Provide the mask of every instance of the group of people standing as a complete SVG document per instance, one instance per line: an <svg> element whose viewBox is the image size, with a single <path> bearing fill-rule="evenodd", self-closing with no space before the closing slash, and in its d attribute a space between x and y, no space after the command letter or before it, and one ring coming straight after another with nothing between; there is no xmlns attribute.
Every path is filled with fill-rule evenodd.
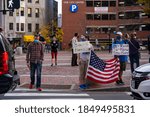
<svg viewBox="0 0 150 117"><path fill-rule="evenodd" d="M131 33L130 35L128 34L123 35L122 32L117 32L116 35L116 37L113 43L114 44L128 44L129 46L129 56L125 55L116 55L113 57L117 57L119 59L120 63L120 69L118 79L116 82L117 85L124 85L124 82L122 78L123 72L124 71L126 70L126 64L128 60L129 57L130 61L131 73L133 72L135 68L139 66L140 52L139 53L140 46L136 36L136 32ZM80 74L79 78L80 86L79 84L80 89L86 89L88 86L87 79L85 78L88 64L89 58L89 53L87 52L81 53L80 52L79 57L77 57L77 54L73 53L73 44L74 44L79 41L86 41L89 39L82 35L80 37L77 32L76 34L75 32L74 36L71 41L72 41L72 60L71 65L74 66L78 66L77 62L77 58L80 58L79 59L79 68ZM92 45L91 48L92 49L93 49Z"/></svg>
<svg viewBox="0 0 150 117"><path fill-rule="evenodd" d="M134 32L129 35L130 34L125 34L123 38L123 36L122 32L117 32L116 34L116 38L114 42L112 43L115 44L129 44L129 57L130 61L131 73L133 72L135 68L139 66L140 52L139 53L140 46L136 36L136 32ZM118 55L120 56L116 56L114 57L118 57L120 61L120 65L119 78L117 82L116 80L116 84L121 85L125 84L124 83L122 79L123 71L127 70L126 69L126 64L128 60L128 56L126 55Z"/></svg>
<svg viewBox="0 0 150 117"><path fill-rule="evenodd" d="M46 42L44 38L41 34L36 34L35 37L34 41L32 42L28 45L26 57L27 65L30 71L30 75L31 81L29 87L29 89L32 89L35 83L35 72L36 74L36 87L37 91L42 91L41 84L41 78L42 64L44 56L44 50ZM51 43L51 55L52 57L51 66L55 65L54 64L54 62L56 66L57 64L57 52L58 44L57 40L55 36L53 36L53 39Z"/></svg>
<svg viewBox="0 0 150 117"><path fill-rule="evenodd" d="M35 82L35 72L37 77L36 83L36 87L38 91L42 91L41 86L41 75L42 65L44 54L44 46L46 43L45 39L40 35L42 34L38 34L36 35L35 36L35 40L28 45L27 53L26 57L27 65L28 66L30 70L30 74L31 82L29 86L30 89L32 89ZM79 36L78 33L75 33L74 36L71 41L72 45L72 57L71 66L78 66L79 64L79 69L80 73L79 79L80 85L78 86L82 89L84 89L88 87L88 84L86 78L85 79L88 64L90 52L83 52L79 54L79 57L73 51L73 46L76 42L81 41L81 42L86 41L88 41L88 37L83 35ZM137 68L139 65L139 60L140 56L139 55L139 51L140 47L136 37L136 33L128 34L123 35L121 32L117 32L116 34L116 38L113 44L129 44L129 56L131 67L131 72L133 72L135 68L134 66L135 63ZM126 69L126 63L128 60L128 56L126 55L120 55L114 57L118 57L120 61L120 66L119 79L115 82L119 85L124 83L122 79L123 71L127 70ZM51 55L52 57L51 62L51 66L57 65L57 56L58 42L55 36L53 36L53 39L51 43ZM91 43L89 49L93 51L93 47ZM77 60L79 58L79 63L78 65Z"/></svg>

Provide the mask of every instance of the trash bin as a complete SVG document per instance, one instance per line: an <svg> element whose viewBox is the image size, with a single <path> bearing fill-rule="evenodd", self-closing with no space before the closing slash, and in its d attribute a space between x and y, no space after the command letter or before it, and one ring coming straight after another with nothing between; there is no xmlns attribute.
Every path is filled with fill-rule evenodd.
<svg viewBox="0 0 150 117"><path fill-rule="evenodd" d="M16 52L17 50L17 55L21 55L22 53L22 47L17 47Z"/></svg>

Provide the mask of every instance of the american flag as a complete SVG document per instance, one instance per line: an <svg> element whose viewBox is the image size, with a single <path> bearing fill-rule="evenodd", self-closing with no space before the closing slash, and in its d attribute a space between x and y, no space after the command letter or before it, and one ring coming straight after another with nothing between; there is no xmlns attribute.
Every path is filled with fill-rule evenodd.
<svg viewBox="0 0 150 117"><path fill-rule="evenodd" d="M114 58L110 60L106 61L105 61L101 59L92 51L91 52L89 64L87 70L86 78L87 77L89 79L98 83L111 83L118 80L118 76L120 68L120 63L118 58Z"/></svg>

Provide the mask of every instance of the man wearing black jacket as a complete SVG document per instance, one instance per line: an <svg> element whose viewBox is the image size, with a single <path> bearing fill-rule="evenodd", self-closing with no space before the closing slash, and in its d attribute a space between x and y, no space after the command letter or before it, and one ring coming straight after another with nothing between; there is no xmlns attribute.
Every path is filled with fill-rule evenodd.
<svg viewBox="0 0 150 117"><path fill-rule="evenodd" d="M129 41L129 55L131 68L131 72L133 72L135 68L134 67L134 62L136 65L136 67L139 67L139 61L140 57L139 54L140 56L139 52L140 46L137 40L136 39L135 35L133 34L131 34L131 39Z"/></svg>
<svg viewBox="0 0 150 117"><path fill-rule="evenodd" d="M148 49L150 55L150 34L148 37ZM150 57L149 59L149 64L150 62Z"/></svg>

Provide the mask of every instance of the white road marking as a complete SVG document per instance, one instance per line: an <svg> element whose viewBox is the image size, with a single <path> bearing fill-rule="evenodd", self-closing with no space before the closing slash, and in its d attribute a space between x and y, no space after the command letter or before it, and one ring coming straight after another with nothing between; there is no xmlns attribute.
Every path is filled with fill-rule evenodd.
<svg viewBox="0 0 150 117"><path fill-rule="evenodd" d="M48 96L52 97L57 96L72 96L76 97L80 96L81 97L86 97L90 95L82 93L80 94L66 93L43 93L41 92L37 93L33 92L35 93L29 92L31 93L6 93L5 96L9 96L14 97L12 96L16 97L25 96L31 97L29 96L40 96L41 97Z"/></svg>
<svg viewBox="0 0 150 117"><path fill-rule="evenodd" d="M125 92L125 94L129 95L133 94L130 92Z"/></svg>

